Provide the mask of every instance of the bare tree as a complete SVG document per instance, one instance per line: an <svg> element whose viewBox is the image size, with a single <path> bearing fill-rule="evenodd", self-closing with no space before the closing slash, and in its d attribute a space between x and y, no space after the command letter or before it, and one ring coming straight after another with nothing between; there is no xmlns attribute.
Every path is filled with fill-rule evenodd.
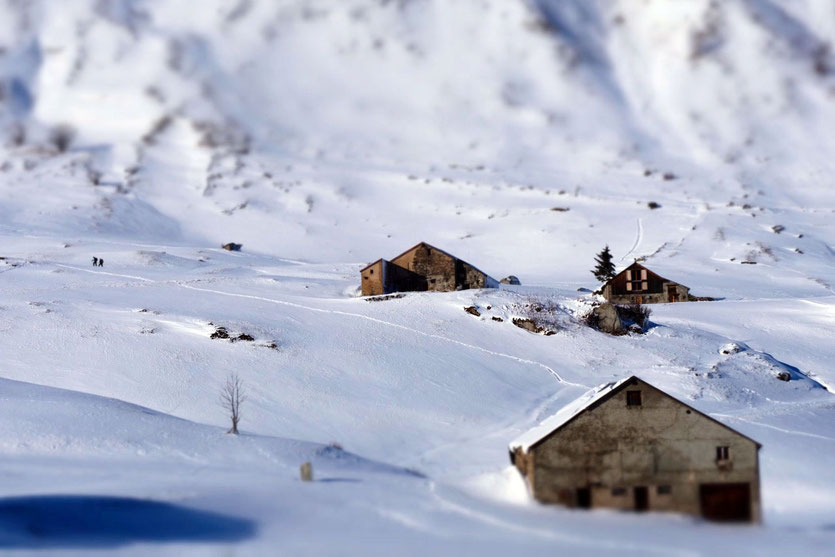
<svg viewBox="0 0 835 557"><path fill-rule="evenodd" d="M221 390L220 397L220 404L229 414L232 424L231 429L226 433L238 434L238 424L240 420L241 412L240 413L241 406L246 399L243 381L237 374L230 374L227 378L225 384Z"/></svg>

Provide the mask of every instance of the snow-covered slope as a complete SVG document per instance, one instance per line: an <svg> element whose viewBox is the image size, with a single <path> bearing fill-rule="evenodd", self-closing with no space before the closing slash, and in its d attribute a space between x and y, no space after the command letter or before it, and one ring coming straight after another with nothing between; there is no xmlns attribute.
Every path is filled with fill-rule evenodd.
<svg viewBox="0 0 835 557"><path fill-rule="evenodd" d="M421 553L674 553L727 552L824 554L834 546L835 471L835 342L835 194L832 189L835 92L835 12L828 1L645 2L568 0L204 1L77 0L60 2L0 2L0 255L0 445L7 479L0 501L0 547L91 550L91 537L25 534L8 517L19 503L37 533L42 512L72 513L115 496L138 518L155 512L137 502L147 499L173 506L158 510L181 521L189 536L161 539L148 529L98 532L102 551L163 551L222 552L229 543L243 553ZM679 517L574 512L534 505L507 459L507 443L595 385L634 373L762 442L764 526L730 530ZM582 325L593 254L607 243L622 266L641 256L657 272L719 301L655 306L648 334L611 338ZM524 286L440 294L416 293L373 304L356 296L360 267L381 256L390 257L425 239L496 276L518 275ZM240 438L227 437L217 392L229 372L239 372L248 389ZM510 324L534 305L553 307L557 335L534 335ZM255 337L254 342L209 339L216 326ZM299 483L297 466L312 459L317 483ZM244 244L242 253L219 250L229 240ZM215 524L221 533L210 537L198 525Z"/></svg>

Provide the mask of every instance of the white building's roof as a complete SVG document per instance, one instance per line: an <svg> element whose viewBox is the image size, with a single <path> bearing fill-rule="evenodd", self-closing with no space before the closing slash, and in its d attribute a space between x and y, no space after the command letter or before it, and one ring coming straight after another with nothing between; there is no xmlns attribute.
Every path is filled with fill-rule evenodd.
<svg viewBox="0 0 835 557"><path fill-rule="evenodd" d="M509 447L512 452L519 447L524 451L528 451L530 447L538 442L565 424L575 416L619 387L633 376L629 376L620 380L603 384L590 390L580 397L563 407L553 415L543 421L537 426L529 430L510 443Z"/></svg>

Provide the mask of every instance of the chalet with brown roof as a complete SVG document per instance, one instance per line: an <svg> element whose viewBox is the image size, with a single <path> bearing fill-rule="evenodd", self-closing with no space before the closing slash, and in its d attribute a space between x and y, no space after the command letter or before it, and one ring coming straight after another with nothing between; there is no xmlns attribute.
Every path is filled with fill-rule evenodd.
<svg viewBox="0 0 835 557"><path fill-rule="evenodd" d="M361 287L363 296L377 295L405 291L450 291L477 288L494 288L498 286L497 281L470 264L424 242L422 242L390 260L380 259L370 264L361 270Z"/></svg>
<svg viewBox="0 0 835 557"><path fill-rule="evenodd" d="M645 267L636 261L603 285L601 294L610 302L616 304L641 304L679 302L690 301L689 288L685 286L660 276Z"/></svg>
<svg viewBox="0 0 835 557"><path fill-rule="evenodd" d="M632 375L625 379L600 386L573 402L510 444L510 460L523 475L534 498L543 503L554 503L579 508L609 508L640 511L671 511L701 516L711 520L759 522L760 516L758 452L761 444Z"/></svg>

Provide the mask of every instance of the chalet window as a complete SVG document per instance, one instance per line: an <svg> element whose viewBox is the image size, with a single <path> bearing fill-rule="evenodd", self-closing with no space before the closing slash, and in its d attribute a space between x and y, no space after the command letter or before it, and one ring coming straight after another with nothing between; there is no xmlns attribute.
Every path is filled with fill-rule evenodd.
<svg viewBox="0 0 835 557"><path fill-rule="evenodd" d="M638 407L642 405L641 396L641 391L627 391L626 396L627 403L627 407Z"/></svg>
<svg viewBox="0 0 835 557"><path fill-rule="evenodd" d="M373 275L374 274L374 270L372 269L370 269L369 271L370 272L368 273Z"/></svg>
<svg viewBox="0 0 835 557"><path fill-rule="evenodd" d="M670 495L672 491L672 487L669 485L661 485L657 486L656 491L658 495Z"/></svg>
<svg viewBox="0 0 835 557"><path fill-rule="evenodd" d="M611 489L611 492L612 496L625 496L627 491L626 488L622 487L616 487Z"/></svg>
<svg viewBox="0 0 835 557"><path fill-rule="evenodd" d="M644 291L648 290L648 286L647 273L646 269L641 269L640 271L636 270L633 274L632 270L626 270L626 287L627 291Z"/></svg>
<svg viewBox="0 0 835 557"><path fill-rule="evenodd" d="M716 446L716 458L717 462L720 462L729 460L729 446Z"/></svg>

